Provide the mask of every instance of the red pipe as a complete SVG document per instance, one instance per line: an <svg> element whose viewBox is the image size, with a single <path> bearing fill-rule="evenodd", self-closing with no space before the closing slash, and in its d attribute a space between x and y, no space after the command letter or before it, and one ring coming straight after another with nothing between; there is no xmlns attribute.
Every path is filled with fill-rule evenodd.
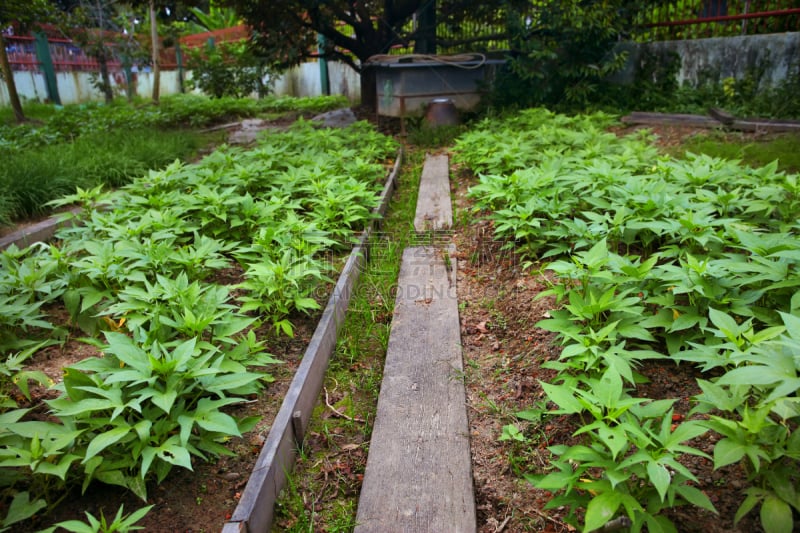
<svg viewBox="0 0 800 533"><path fill-rule="evenodd" d="M645 25L647 27L677 26L683 26L713 22L719 22L748 19L800 14L800 8L791 8L782 10L732 15L709 17L697 19L690 19L678 21L672 21L652 23Z"/></svg>

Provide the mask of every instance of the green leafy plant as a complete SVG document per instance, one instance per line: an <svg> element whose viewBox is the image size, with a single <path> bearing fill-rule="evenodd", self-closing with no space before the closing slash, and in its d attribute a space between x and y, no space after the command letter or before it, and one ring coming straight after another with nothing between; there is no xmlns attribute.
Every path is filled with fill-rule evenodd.
<svg viewBox="0 0 800 533"><path fill-rule="evenodd" d="M121 505L114 517L113 521L109 522L102 513L102 511L99 519L87 512L86 513L88 523L75 520L60 522L53 527L45 531L51 532L60 527L74 533L112 533L117 532L122 533L144 529L143 527L134 525L139 521L152 509L152 505L143 507L128 515L123 515L123 506Z"/></svg>
<svg viewBox="0 0 800 533"><path fill-rule="evenodd" d="M72 487L97 482L123 486L145 500L149 485L160 483L175 466L192 469L193 462L231 453L226 441L252 429L257 418L235 416L233 410L273 379L268 368L280 362L265 351L265 340L255 333L264 321L282 333L292 334L292 315L319 308L315 297L325 292L337 253L351 245L356 233L369 225L385 171L383 160L394 154L397 145L363 122L342 130L319 130L302 121L286 132L263 137L253 151L224 147L193 165L176 161L159 171L153 170L111 195L99 187L83 188L56 204L77 203L81 209L64 217L76 221L58 230L55 244L22 250L11 248L2 257L4 272L0 279L4 357L8 358L3 371L25 396L29 380L41 381L43 376L24 369L24 359L38 347L83 331L82 341L95 346L101 353L66 368L63 381L54 387L59 397L48 401L50 419L36 420L8 396L2 398L0 445L0 488L4 501L14 502L3 525L16 523L59 501ZM48 313L61 304L70 318ZM290 107L291 101L273 100L270 105ZM327 104L331 100L315 100L306 109Z"/></svg>
<svg viewBox="0 0 800 533"><path fill-rule="evenodd" d="M219 98L226 96L238 98L246 97L257 90L266 95L268 87L265 87L263 79L267 72L263 64L254 54L247 41L219 43L189 50L188 64L192 71L191 84L212 97Z"/></svg>
<svg viewBox="0 0 800 533"><path fill-rule="evenodd" d="M709 499L694 486L698 481L680 462L681 454L705 455L685 443L711 430L722 436L713 454L715 469L744 462L752 482L735 522L760 505L764 529L786 532L798 500L791 488L798 478L796 441L796 339L785 334L798 328L798 227L795 217L777 206L795 203L797 176L778 172L776 163L755 169L713 157L688 153L684 159L657 157L646 144L647 135L624 138L609 137L602 129L603 115L567 117L533 109L508 118L485 122L456 141L456 157L478 172L478 182L470 191L479 211L491 220L497 237L526 257L528 267L538 258L553 258L544 268L554 275L542 297L554 297L555 308L537 326L553 332L562 347L558 360L543 363L559 372L553 381L541 384L547 399L559 407L551 413L581 419L575 435L580 445L552 447L554 472L529 477L537 486L559 494L550 506L568 506L572 523L593 531L617 515L628 517L635 529L674 531L662 510L687 503L713 511ZM696 412L710 415L708 420L689 420L672 428L671 399L648 400L629 395L623 386L634 387L645 379L636 372L643 359L668 358L722 374L715 380L701 380ZM526 437L516 427L506 426L502 438L514 442Z"/></svg>
<svg viewBox="0 0 800 533"><path fill-rule="evenodd" d="M562 493L548 502L548 508L566 504L572 507L585 507L584 530L591 531L600 528L613 518L621 508L632 522L633 531L640 531L645 524L650 530L675 531L674 526L660 512L663 508L690 503L715 512L713 505L703 493L688 483L699 480L678 461L679 456L686 453L706 457L705 453L683 443L706 432L707 428L696 421L687 421L673 430L671 400L649 401L628 396L624 390L621 375L610 368L598 379L569 380L561 385L541 383L549 399L559 407L550 414L591 415L591 420L576 431L575 435L585 435L589 443L572 446L554 446L549 449L558 457L553 464L555 472L540 476L526 476L536 487Z"/></svg>

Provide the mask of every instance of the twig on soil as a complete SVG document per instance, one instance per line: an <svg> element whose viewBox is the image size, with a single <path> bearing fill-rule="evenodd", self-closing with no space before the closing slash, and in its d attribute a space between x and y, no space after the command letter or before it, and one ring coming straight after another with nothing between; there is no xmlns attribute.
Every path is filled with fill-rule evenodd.
<svg viewBox="0 0 800 533"><path fill-rule="evenodd" d="M345 414L338 410L332 405L330 404L328 391L326 387L324 387L325 399L326 406L336 415L340 417L348 420L353 422L366 423L366 420L356 417L351 417Z"/></svg>
<svg viewBox="0 0 800 533"><path fill-rule="evenodd" d="M531 509L531 512L532 511L540 517L557 525L564 528L564 524L561 522L541 512L536 509Z"/></svg>
<svg viewBox="0 0 800 533"><path fill-rule="evenodd" d="M510 515L505 518L503 522L499 524L497 528L495 529L495 533L499 533L503 531L510 520L511 519L511 515Z"/></svg>

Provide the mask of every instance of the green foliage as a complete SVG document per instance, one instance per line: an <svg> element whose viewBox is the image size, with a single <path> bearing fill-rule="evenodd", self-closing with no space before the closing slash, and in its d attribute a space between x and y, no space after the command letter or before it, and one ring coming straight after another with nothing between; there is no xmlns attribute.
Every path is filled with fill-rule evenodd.
<svg viewBox="0 0 800 533"><path fill-rule="evenodd" d="M753 482L735 520L761 505L762 526L769 532L784 531L799 502L793 488L798 478L797 389L800 383L796 361L800 308L800 227L797 223L798 175L778 172L776 161L758 169L707 156L690 154L683 161L657 155L644 134L619 138L602 130L609 118L602 114L569 118L534 108L505 120L488 121L456 141L456 157L478 173L478 182L469 193L493 222L496 236L529 260L554 258L546 267L556 278L544 296L554 296L557 307L537 326L555 332L562 349L559 359L544 365L559 372L554 382L541 384L554 409L543 415L572 415L582 418L578 445L553 447L553 472L529 478L539 487L558 493L549 506L568 506L577 521L576 509L585 508L584 531L591 531L622 513L633 522L633 530L675 530L660 511L686 503L714 510L707 498L689 483L697 480L679 461L681 454L704 455L685 443L711 430L722 436L714 451L715 468L743 462ZM672 428L672 400L636 398L627 392L643 379L636 370L642 359L665 358L692 364L721 377L700 381L697 413L711 413L707 421L688 420ZM509 430L500 438L519 440Z"/></svg>
<svg viewBox="0 0 800 533"><path fill-rule="evenodd" d="M15 127L0 127L0 155L5 163L0 167L0 223L9 224L18 219L46 212L46 203L79 188L90 188L100 184L119 186L153 168L159 168L172 161L189 156L198 146L200 141L197 135L183 131L162 131L186 126L199 127L216 122L272 112L282 113L289 112L315 113L347 104L342 96L304 98L270 97L259 100L230 98L212 99L195 95L180 95L163 99L159 107L138 108L122 104L107 105L93 104L70 106L51 114L42 125L27 124Z"/></svg>
<svg viewBox="0 0 800 533"><path fill-rule="evenodd" d="M122 533L144 529L143 527L134 525L140 520L152 509L153 505L143 507L129 515L123 515L123 506L121 505L114 516L114 520L109 522L102 513L99 519L87 512L86 513L88 524L77 520L61 522L52 528L41 533L48 533L54 531L59 527L74 533L112 533L117 532Z"/></svg>
<svg viewBox="0 0 800 533"><path fill-rule="evenodd" d="M634 81L629 84L604 83L602 94L598 95L596 106L624 111L650 111L676 113L706 114L711 107L719 107L738 117L789 118L800 118L800 63L790 64L786 70L786 78L776 84L765 78L766 64L761 64L758 68L749 70L738 78L722 78L718 70L701 71L696 82L686 81L680 85L676 76L680 63L677 55L657 55L646 51L641 53L635 63Z"/></svg>
<svg viewBox="0 0 800 533"><path fill-rule="evenodd" d="M209 44L202 48L192 49L188 51L187 65L192 71L191 85L198 88L211 97L218 98L226 96L237 98L245 97L256 91L261 95L266 94L268 88L263 81L264 76L270 74L264 67L264 62L255 56L251 47L247 41ZM269 78L274 81L274 74Z"/></svg>
<svg viewBox="0 0 800 533"><path fill-rule="evenodd" d="M7 224L13 220L47 213L46 203L73 191L77 187L89 188L101 184L116 187L126 183L150 169L162 167L177 158L187 157L197 149L200 143L198 135L187 132L167 132L147 130L137 130L131 131L114 130L103 133L87 133L71 143L61 143L34 149L19 150L4 156L4 164L0 170L0 190L8 202L6 212L0 212L0 219Z"/></svg>
<svg viewBox="0 0 800 533"><path fill-rule="evenodd" d="M510 68L498 81L498 88L494 96L495 104L503 107L513 104L522 107L539 105L576 109L585 109L592 107L601 91L603 79L622 68L628 54L614 51L614 47L623 35L631 29L634 16L640 10L646 9L651 2L632 2L625 0L599 3L572 0L566 1L535 1L533 10L526 9L518 13L511 11L508 17L508 26L513 54L509 64Z"/></svg>
<svg viewBox="0 0 800 533"><path fill-rule="evenodd" d="M127 131L148 128L166 129L184 127L199 127L239 118L253 117L261 113L277 112L281 113L288 112L317 113L348 105L343 96L326 96L299 98L270 96L259 100L230 98L211 99L200 95L182 94L162 98L159 106L135 106L117 101L110 105L95 103L66 106L61 109L51 108L49 115L42 112L44 124L26 124L18 126L0 126L0 150L4 150L3 155L26 149L75 139L90 132L98 134L119 130Z"/></svg>
<svg viewBox="0 0 800 533"><path fill-rule="evenodd" d="M680 149L695 153L701 153L723 159L740 160L749 166L755 167L767 165L773 161L778 161L778 169L795 173L800 172L800 135L794 134L784 134L758 142L750 142L742 134L710 132L705 134L694 135L685 140ZM676 157L683 154L675 152Z"/></svg>
<svg viewBox="0 0 800 533"><path fill-rule="evenodd" d="M18 372L20 362L38 348L24 343L83 331L85 341L103 353L66 368L57 399L49 400L50 421L29 420L27 411L4 399L0 413L0 471L4 474L0 496L31 511L78 482L85 488L94 481L123 486L146 499L148 484L161 482L174 466L191 469L193 461L229 453L224 441L248 431L256 420L226 414L227 407L241 403L272 379L266 370L277 363L254 333L263 322L280 332L292 334L292 315L317 308L331 265L329 254L348 246L371 219L385 173L383 161L394 154L396 143L362 122L341 130L320 130L302 120L286 132L265 134L253 150L224 147L191 166L178 162L130 182L117 193L102 193L99 187L79 190L53 204L79 204L83 210L63 215L65 219L80 218L80 225L67 225L58 232L57 243L20 250L13 247L1 256L4 268L0 283L0 315L8 372L24 395L27 381L38 376ZM47 313L43 303L62 304L71 317L66 325ZM241 284L219 282L226 269L241 272ZM103 211L91 208L95 203L104 204Z"/></svg>
<svg viewBox="0 0 800 533"><path fill-rule="evenodd" d="M236 26L241 23L241 19L233 9L219 6L216 2L210 0L207 13L196 7L190 7L189 11L198 22L188 28L194 33L199 33L224 29Z"/></svg>

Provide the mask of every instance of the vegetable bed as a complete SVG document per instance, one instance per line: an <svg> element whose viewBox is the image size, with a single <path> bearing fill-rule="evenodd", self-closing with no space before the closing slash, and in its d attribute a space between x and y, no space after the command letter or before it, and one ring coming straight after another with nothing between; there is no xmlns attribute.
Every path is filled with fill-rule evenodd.
<svg viewBox="0 0 800 533"><path fill-rule="evenodd" d="M550 331L560 348L554 353L538 341L527 354L510 354L500 372L536 365L538 379L521 382L516 395L539 399L520 412L502 430L510 467L539 489L536 496L547 503L538 528L589 530L630 520L633 531L687 531L708 526L708 530L753 530L758 522L766 532L791 531L800 502L796 493L800 439L797 397L800 342L798 176L777 171L776 163L755 170L730 161L696 155L680 160L658 155L646 132L620 138L604 131L613 121L604 114L571 118L531 109L511 119L487 121L457 141L457 161L478 175L469 195L502 245L488 249L500 265L523 272L508 292L533 290L549 309L534 328L529 323L515 334L544 341ZM746 481L741 491L730 490L735 512L712 519L717 507L708 495L725 476ZM647 394L671 390L655 383L663 373L694 384L691 397ZM522 325L506 323L497 311L490 320L470 325L473 335L492 335Z"/></svg>
<svg viewBox="0 0 800 533"><path fill-rule="evenodd" d="M342 130L318 130L301 120L285 132L265 135L252 150L223 147L194 165L175 163L161 171L154 171L111 195L97 189L81 190L56 204L80 203L79 224L59 230L55 242L20 250L13 247L0 255L0 349L3 353L0 458L4 517L1 523L16 530L41 528L49 524L39 516L77 488L93 491L98 482L125 488L144 501L153 501L153 488L166 481L174 466L189 470L207 461L231 455L231 444L257 426L258 417L240 414L242 406L267 391L280 362L274 348L287 344L303 315L319 309L341 257L370 218L396 143L361 122ZM59 377L33 368L44 358L79 352ZM110 522L117 509L104 509Z"/></svg>

